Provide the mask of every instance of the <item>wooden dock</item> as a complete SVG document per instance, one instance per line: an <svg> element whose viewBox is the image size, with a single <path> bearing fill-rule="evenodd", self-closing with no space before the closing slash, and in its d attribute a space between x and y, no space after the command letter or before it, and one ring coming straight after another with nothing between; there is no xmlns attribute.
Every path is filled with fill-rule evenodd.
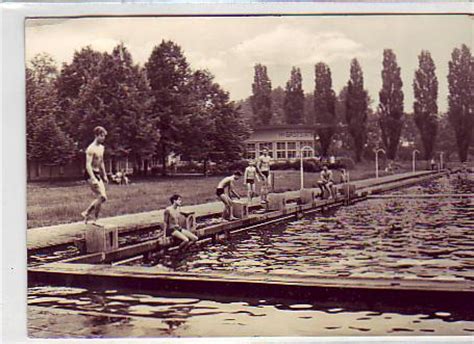
<svg viewBox="0 0 474 344"><path fill-rule="evenodd" d="M377 195L371 195L367 197L370 199L428 199L451 198L474 198L474 194L471 193L467 194L449 194L437 193L435 194L395 194L383 195L385 194Z"/></svg>
<svg viewBox="0 0 474 344"><path fill-rule="evenodd" d="M417 305L445 303L451 305L465 306L474 303L474 282L468 281L427 280L416 279L337 277L318 276L303 274L227 273L223 272L215 273L200 272L192 273L163 271L157 268L128 266L119 266L84 264L52 263L45 266L29 269L29 283L33 285L38 282L56 285L106 287L119 287L137 290L152 290L203 294L225 296L251 296L280 297L300 299L324 299L328 298L347 299L382 299L398 302L413 300Z"/></svg>
<svg viewBox="0 0 474 344"><path fill-rule="evenodd" d="M29 229L27 232L27 248L29 254L45 249L49 248L76 244L78 241L82 241L85 234L91 227L82 223L76 223L59 225ZM440 173L429 171L421 171L414 173L406 173L357 181L350 183L356 186L358 196L376 194L418 183L422 180L436 178L445 173ZM105 226L118 228L119 234L129 233L149 229L159 229L163 221L163 209L150 212L117 216L100 220ZM221 202L213 202L211 203L183 207L184 211L194 212L197 218L217 216L224 210ZM296 202L299 198L299 191L290 191L285 193L287 202ZM252 209L259 207L258 200L249 206ZM319 189L311 189L318 195Z"/></svg>
<svg viewBox="0 0 474 344"><path fill-rule="evenodd" d="M423 302L429 303L444 302L464 305L474 303L474 282L465 280L460 281L384 278L327 277L302 274L224 273L184 273L164 271L156 267L129 266L123 265L176 245L170 238L160 238L114 249L108 252L93 253L29 268L28 273L28 281L29 285L42 284L51 284L73 286L118 286L140 290L144 289L215 294L278 296L296 298L311 298L346 297L352 300L363 298L371 299L381 297L396 300L411 300L418 303ZM307 200L302 205L303 195L296 191L285 193L284 198L287 203L280 209L251 215L237 221L221 223L202 228L197 231L200 241L219 240L220 237L228 237L234 233L287 220L326 209L347 204L348 199L342 196L332 200ZM416 174L402 175L397 178L393 176L385 181L377 180L359 185L352 202L363 200L368 196L412 185L425 180L440 177L443 173L421 172ZM155 226L160 224L154 221Z"/></svg>

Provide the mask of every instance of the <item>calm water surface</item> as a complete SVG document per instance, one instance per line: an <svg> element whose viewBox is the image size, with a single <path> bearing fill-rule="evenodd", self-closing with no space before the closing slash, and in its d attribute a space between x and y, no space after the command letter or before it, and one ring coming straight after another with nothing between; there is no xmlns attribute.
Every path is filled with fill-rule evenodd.
<svg viewBox="0 0 474 344"><path fill-rule="evenodd" d="M215 245L208 245L181 255L168 256L158 262L147 263L151 268L184 271L234 271L325 275L340 276L388 277L457 280L474 280L474 205L472 199L439 198L435 199L377 199L362 202L314 217L234 236L230 241ZM28 289L29 317L29 331L31 336L39 337L206 336L266 336L399 335L471 335L474 331L474 317L471 312L447 308L443 309L412 306L375 305L348 303L327 300L235 299L216 296L203 298L195 296L120 290L93 290L44 286L37 286ZM443 178L397 192L401 194L426 193L474 193L474 182Z"/></svg>

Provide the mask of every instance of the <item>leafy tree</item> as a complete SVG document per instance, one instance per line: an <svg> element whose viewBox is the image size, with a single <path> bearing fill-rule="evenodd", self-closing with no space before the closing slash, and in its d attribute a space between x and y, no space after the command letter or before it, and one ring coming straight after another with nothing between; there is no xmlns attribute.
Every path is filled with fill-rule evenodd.
<svg viewBox="0 0 474 344"><path fill-rule="evenodd" d="M103 57L102 53L94 50L89 46L77 51L75 51L72 62L68 64L63 63L60 73L56 80L55 84L58 94L60 110L59 122L66 132L78 142L83 141L78 136L77 129L82 120L82 117L73 117L79 113L75 109L74 103L78 98L82 88L91 82L99 73L99 67Z"/></svg>
<svg viewBox="0 0 474 344"><path fill-rule="evenodd" d="M332 88L332 82L330 69L325 63L318 63L315 67L315 80L314 103L314 110L316 117L316 124L321 146L322 156L327 156L333 135L334 135L336 126L336 117L335 108L336 98L335 93Z"/></svg>
<svg viewBox="0 0 474 344"><path fill-rule="evenodd" d="M451 125L452 124L455 134L459 157L462 162L466 161L470 144L472 140L474 127L474 60L470 49L464 44L459 48L455 48L452 53L452 58L449 63L448 84L449 88L448 103L448 114Z"/></svg>
<svg viewBox="0 0 474 344"><path fill-rule="evenodd" d="M285 98L285 91L282 87L278 86L272 90L271 95L272 113L271 124L275 124L277 125L286 123L285 118L285 112L284 108Z"/></svg>
<svg viewBox="0 0 474 344"><path fill-rule="evenodd" d="M254 82L252 85L252 90L251 103L254 119L256 125L269 125L272 117L272 102L271 93L272 89L271 82L268 76L266 66L260 64L256 64L254 68L255 69Z"/></svg>
<svg viewBox="0 0 474 344"><path fill-rule="evenodd" d="M304 93L302 87L302 78L300 69L293 67L291 71L291 75L289 80L286 85L284 103L284 111L287 124L302 124L304 115L304 102L305 98Z"/></svg>
<svg viewBox="0 0 474 344"><path fill-rule="evenodd" d="M188 84L191 73L188 64L180 46L171 41L163 41L159 45L155 47L145 65L146 72L154 98L152 113L155 119L161 135L159 144L158 155L162 158L163 174L166 174L166 157L172 152L179 153L180 145L180 132L182 128L184 117L188 108Z"/></svg>
<svg viewBox="0 0 474 344"><path fill-rule="evenodd" d="M193 73L190 83L190 103L192 107L192 111L186 116L185 120L188 129L185 134L183 150L187 156L196 160L203 161L205 170L209 161L230 161L241 159L244 149L244 140L248 137L249 129L234 103L230 101L228 93L221 89L219 85L214 82L214 77L208 72L199 70Z"/></svg>
<svg viewBox="0 0 474 344"><path fill-rule="evenodd" d="M75 75L85 77L69 78L67 73L61 81L64 84L74 85L78 92L75 96L71 85L70 94L63 93L64 99L63 103L71 114L70 119L71 133L80 146L84 149L88 146L93 138L93 128L99 125L103 126L108 130L106 154L114 161L118 157L128 156L135 165L135 170L139 172L142 165L142 159L151 156L159 136L151 116L152 97L148 83L142 70L134 64L130 54L123 44L119 44L113 50L111 54L103 53L100 57L92 51L86 50L70 65L63 66L63 72L68 73L72 70L76 71Z"/></svg>
<svg viewBox="0 0 474 344"><path fill-rule="evenodd" d="M435 71L435 65L428 51L422 51L419 57L419 68L415 71L415 75L413 83L415 101L414 104L414 117L416 125L419 130L424 149L424 159L429 160L432 156L437 134L438 124L437 114L438 110L437 104L438 88L438 83Z"/></svg>
<svg viewBox="0 0 474 344"><path fill-rule="evenodd" d="M453 126L451 125L448 114L441 114L439 121L439 127L437 140L437 144L436 146L439 151L445 153L445 161L449 161L452 155L456 153L457 149L456 138Z"/></svg>
<svg viewBox="0 0 474 344"><path fill-rule="evenodd" d="M353 140L353 147L357 162L361 162L361 157L364 145L366 142L366 129L368 106L368 94L364 87L363 72L357 59L353 59L351 63L350 74L350 78L347 85L347 93L345 101L345 118L348 126L348 130Z"/></svg>
<svg viewBox="0 0 474 344"><path fill-rule="evenodd" d="M404 98L402 88L403 85L400 74L400 68L396 61L396 56L391 49L385 49L383 55L382 84L382 88L379 93L379 121L383 142L387 150L387 155L388 159L395 159L398 148L403 122L403 100Z"/></svg>
<svg viewBox="0 0 474 344"><path fill-rule="evenodd" d="M27 157L28 161L33 161L51 166L62 165L71 160L75 153L75 148L70 138L62 129L58 124L59 107L57 93L54 84L57 74L57 70L53 59L49 55L41 54L36 56L30 61L30 65L26 70L26 106L27 140Z"/></svg>
<svg viewBox="0 0 474 344"><path fill-rule="evenodd" d="M305 95L305 104L304 123L310 125L311 125L315 123L314 102L314 93L309 93Z"/></svg>

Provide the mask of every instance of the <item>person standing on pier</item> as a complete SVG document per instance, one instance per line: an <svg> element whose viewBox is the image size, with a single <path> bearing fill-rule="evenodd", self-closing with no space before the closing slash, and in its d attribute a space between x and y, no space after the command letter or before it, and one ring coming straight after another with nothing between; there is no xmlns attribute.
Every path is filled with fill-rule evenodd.
<svg viewBox="0 0 474 344"><path fill-rule="evenodd" d="M250 160L249 165L245 170L244 173L244 177L245 183L247 186L247 190L248 202L251 202L254 195L256 194L255 189L255 183L256 179L259 181L257 170L255 166L255 162Z"/></svg>
<svg viewBox="0 0 474 344"><path fill-rule="evenodd" d="M182 215L180 209L182 202L182 198L179 194L175 194L170 197L170 201L171 205L166 208L164 212L164 233L165 237L174 237L181 241L179 248L189 245L196 242L198 238L195 234L188 230L181 227L179 223L179 219Z"/></svg>
<svg viewBox="0 0 474 344"><path fill-rule="evenodd" d="M237 181L242 175L241 171L236 171L230 176L223 178L219 183L216 190L216 194L219 199L224 203L224 210L222 215L223 219L227 219L227 214L229 214L229 221L237 220L237 218L233 216L233 210L231 196L234 195L240 199L240 195L234 190L234 181Z"/></svg>
<svg viewBox="0 0 474 344"><path fill-rule="evenodd" d="M86 168L85 177L89 184L93 192L96 196L96 198L85 211L81 213L86 225L93 215L94 218L92 224L100 226L96 222L99 216L102 204L107 201L107 197L104 183L108 183L108 179L105 168L104 161L104 144L107 133L104 127L98 126L93 130L95 137L95 139L88 147L86 151Z"/></svg>
<svg viewBox="0 0 474 344"><path fill-rule="evenodd" d="M324 165L322 170L321 171L320 176L320 180L318 181L318 185L321 191L321 199L324 199L324 195L326 190L328 192L331 198L334 198L334 187L333 174L331 170L329 170L328 166Z"/></svg>
<svg viewBox="0 0 474 344"><path fill-rule="evenodd" d="M270 176L270 166L271 158L269 154L269 150L265 147L262 151L262 155L260 155L257 161L257 170L263 180L261 191L261 199L262 203L267 203L267 197L271 183Z"/></svg>

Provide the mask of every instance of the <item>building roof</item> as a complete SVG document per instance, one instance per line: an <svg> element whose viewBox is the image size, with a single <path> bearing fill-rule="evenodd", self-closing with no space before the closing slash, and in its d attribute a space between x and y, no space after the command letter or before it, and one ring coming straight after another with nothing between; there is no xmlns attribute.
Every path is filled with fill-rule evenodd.
<svg viewBox="0 0 474 344"><path fill-rule="evenodd" d="M294 125L296 124L282 124L270 125L262 126L264 125L257 126L253 128L254 131L275 130L279 130L283 129L290 130L314 130L325 127L330 126L322 123L318 123L314 125L300 124ZM344 127L346 126L342 123L336 123L333 127L340 128Z"/></svg>

